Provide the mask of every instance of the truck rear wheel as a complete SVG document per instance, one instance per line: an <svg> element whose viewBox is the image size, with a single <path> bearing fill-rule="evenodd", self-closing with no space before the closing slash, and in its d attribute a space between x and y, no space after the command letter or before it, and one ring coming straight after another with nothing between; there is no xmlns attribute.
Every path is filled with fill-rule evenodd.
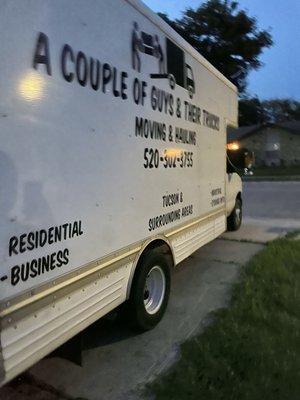
<svg viewBox="0 0 300 400"><path fill-rule="evenodd" d="M149 330L155 327L161 320L165 312L168 302L170 290L170 262L168 256L160 252L159 249L155 249L144 254L140 261L134 276L130 297L128 304L128 310L130 319L136 329L143 331Z"/></svg>
<svg viewBox="0 0 300 400"><path fill-rule="evenodd" d="M242 221L242 201L238 198L237 197L235 204L235 206L232 212L227 219L227 230L230 231L236 231L240 228Z"/></svg>

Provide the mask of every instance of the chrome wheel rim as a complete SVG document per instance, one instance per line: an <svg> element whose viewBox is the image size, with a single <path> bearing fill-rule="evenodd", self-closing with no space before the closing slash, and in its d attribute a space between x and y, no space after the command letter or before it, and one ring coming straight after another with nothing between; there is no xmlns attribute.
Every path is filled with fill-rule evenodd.
<svg viewBox="0 0 300 400"><path fill-rule="evenodd" d="M241 219L241 210L240 208L236 208L235 214L236 218L236 223L239 224Z"/></svg>
<svg viewBox="0 0 300 400"><path fill-rule="evenodd" d="M160 266L154 266L149 272L146 279L144 290L144 305L147 313L152 315L158 312L163 302L164 297L166 288L166 281L164 273Z"/></svg>

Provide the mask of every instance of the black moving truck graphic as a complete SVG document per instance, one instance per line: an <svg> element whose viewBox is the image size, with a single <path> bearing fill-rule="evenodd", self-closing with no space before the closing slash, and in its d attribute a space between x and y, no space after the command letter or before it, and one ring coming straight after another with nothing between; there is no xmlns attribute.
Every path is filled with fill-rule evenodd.
<svg viewBox="0 0 300 400"><path fill-rule="evenodd" d="M164 57L162 52L160 58L161 62L159 70L159 73L155 74L151 74L151 78L156 79L162 79L166 78L169 80L171 89L174 89L176 85L178 85L188 90L190 98L193 98L195 91L195 83L193 71L190 65L187 64L185 60L185 55L184 51L173 42L170 39L166 38L166 48L167 70L166 74L163 71L164 68L161 66L164 62ZM155 40L152 36L142 32L143 46L146 54L151 55L156 53L152 51Z"/></svg>
<svg viewBox="0 0 300 400"><path fill-rule="evenodd" d="M173 75L175 79L177 85L181 86L188 90L191 99L195 93L195 84L193 71L191 67L185 61L185 55L184 51L168 38L166 39L167 59L167 68L168 74Z"/></svg>
<svg viewBox="0 0 300 400"><path fill-rule="evenodd" d="M138 23L134 21L133 25L132 38L132 67L139 72L141 72L141 53L156 58L158 61L158 72L150 74L151 79L168 79L171 87L173 90L178 85L188 90L191 99L195 93L195 83L193 71L190 65L187 64L185 60L185 54L183 50L167 37L166 40L166 55L161 45L159 37L140 30Z"/></svg>

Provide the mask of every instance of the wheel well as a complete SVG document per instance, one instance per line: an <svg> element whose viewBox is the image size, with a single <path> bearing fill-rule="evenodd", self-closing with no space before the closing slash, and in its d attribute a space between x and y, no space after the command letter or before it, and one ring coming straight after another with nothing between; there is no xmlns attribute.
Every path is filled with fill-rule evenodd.
<svg viewBox="0 0 300 400"><path fill-rule="evenodd" d="M143 249L141 255L146 252L150 251L156 248L159 249L165 254L169 253L172 257L173 257L171 249L168 243L165 241L161 239L156 239L152 241Z"/></svg>
<svg viewBox="0 0 300 400"><path fill-rule="evenodd" d="M172 266L174 265L174 256L171 248L169 244L165 240L161 239L155 239L146 245L142 250L138 256L133 266L127 289L127 298L129 298L131 288L135 273L141 264L144 257L146 257L147 253L156 249L163 254L167 256L168 259L171 267Z"/></svg>

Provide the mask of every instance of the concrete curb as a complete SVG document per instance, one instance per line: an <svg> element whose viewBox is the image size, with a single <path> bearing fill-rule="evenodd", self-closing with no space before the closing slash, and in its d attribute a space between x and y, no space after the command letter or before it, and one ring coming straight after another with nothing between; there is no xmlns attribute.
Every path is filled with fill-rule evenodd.
<svg viewBox="0 0 300 400"><path fill-rule="evenodd" d="M295 175L293 176L243 176L242 179L245 182L299 182L300 180L300 175Z"/></svg>

